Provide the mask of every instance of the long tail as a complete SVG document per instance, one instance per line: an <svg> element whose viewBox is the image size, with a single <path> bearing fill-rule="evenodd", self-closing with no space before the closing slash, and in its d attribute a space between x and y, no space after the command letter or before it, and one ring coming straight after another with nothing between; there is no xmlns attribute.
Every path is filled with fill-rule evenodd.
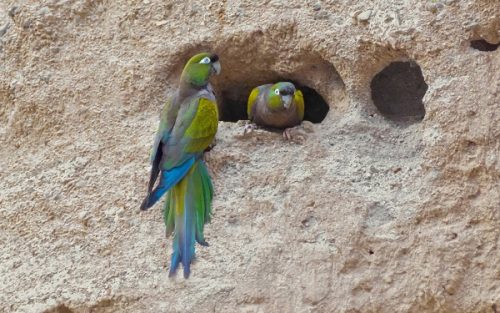
<svg viewBox="0 0 500 313"><path fill-rule="evenodd" d="M167 236L174 233L173 246L173 252L172 256L169 276L173 276L178 268L181 262L184 270L184 277L188 278L190 274L190 265L195 256L195 241L201 245L208 246L208 243L205 241L203 232L205 224L210 221L211 213L211 204L213 196L213 187L206 167L203 161L199 159L192 167L184 178L174 187L168 193L164 215Z"/></svg>

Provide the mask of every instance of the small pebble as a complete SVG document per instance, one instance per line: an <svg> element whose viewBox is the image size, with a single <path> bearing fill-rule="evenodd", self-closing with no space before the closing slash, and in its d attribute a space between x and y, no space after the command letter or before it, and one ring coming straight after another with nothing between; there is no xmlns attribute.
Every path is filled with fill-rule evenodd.
<svg viewBox="0 0 500 313"><path fill-rule="evenodd" d="M51 15L49 14L51 13L49 8L47 7L42 7L42 8L38 10L38 15L43 16Z"/></svg>
<svg viewBox="0 0 500 313"><path fill-rule="evenodd" d="M79 219L81 220L85 220L87 216L87 211L80 211L78 214Z"/></svg>
<svg viewBox="0 0 500 313"><path fill-rule="evenodd" d="M368 10L364 11L358 15L357 16L357 20L361 22L367 22L370 18L372 14L372 10Z"/></svg>
<svg viewBox="0 0 500 313"><path fill-rule="evenodd" d="M154 24L156 24L156 26L161 26L166 24L169 22L166 20L161 20L163 21L158 21Z"/></svg>
<svg viewBox="0 0 500 313"><path fill-rule="evenodd" d="M314 17L315 20L325 20L329 18L330 16L328 12L324 11L319 11L321 12L317 12Z"/></svg>
<svg viewBox="0 0 500 313"><path fill-rule="evenodd" d="M394 167L391 169L393 173L397 173L401 171L401 167Z"/></svg>

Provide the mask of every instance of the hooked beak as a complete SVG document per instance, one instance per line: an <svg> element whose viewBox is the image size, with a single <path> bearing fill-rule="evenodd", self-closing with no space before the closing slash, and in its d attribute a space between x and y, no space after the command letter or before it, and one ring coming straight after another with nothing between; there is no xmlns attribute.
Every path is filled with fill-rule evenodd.
<svg viewBox="0 0 500 313"><path fill-rule="evenodd" d="M284 105L285 109L287 109L291 106L292 100L292 95L284 95L283 97L282 95L283 103L283 107Z"/></svg>
<svg viewBox="0 0 500 313"><path fill-rule="evenodd" d="M216 74L216 75L220 74L221 71L221 67L219 61L217 61L212 64L212 69L211 67L212 74Z"/></svg>

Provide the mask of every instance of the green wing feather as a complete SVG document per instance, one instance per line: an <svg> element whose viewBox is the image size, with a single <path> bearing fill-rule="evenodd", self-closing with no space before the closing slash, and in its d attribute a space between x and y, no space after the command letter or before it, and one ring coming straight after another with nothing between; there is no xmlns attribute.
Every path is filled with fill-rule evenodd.
<svg viewBox="0 0 500 313"><path fill-rule="evenodd" d="M251 120L253 119L252 110L254 104L259 94L259 88L257 87L252 90L248 99L247 106L247 112L249 120Z"/></svg>
<svg viewBox="0 0 500 313"><path fill-rule="evenodd" d="M168 237L173 233L175 225L175 203L173 193L170 189L167 193L165 204L164 216L164 220L166 227L166 237Z"/></svg>
<svg viewBox="0 0 500 313"><path fill-rule="evenodd" d="M186 100L179 110L178 116L167 143L163 145L164 153L164 157L161 162L162 168L168 170L178 166L196 154L202 153L212 142L217 130L218 124L218 112L216 103L212 100L202 97L194 97Z"/></svg>
<svg viewBox="0 0 500 313"><path fill-rule="evenodd" d="M211 217L211 206L213 195L213 187L206 167L203 163L199 162L197 165L197 170L193 174L193 192L195 201L196 219L196 237L197 241L201 244L206 244L204 237L204 225L210 221Z"/></svg>
<svg viewBox="0 0 500 313"><path fill-rule="evenodd" d="M304 116L304 106L305 108L304 102L304 98L302 93L300 90L296 90L294 94L294 101L297 107L298 113L300 120L303 120Z"/></svg>
<svg viewBox="0 0 500 313"><path fill-rule="evenodd" d="M189 141L186 146L185 151L189 153L199 153L203 151L212 143L218 128L218 111L216 103L214 101L204 98L200 98L199 101L197 111L190 125L186 130L185 135Z"/></svg>

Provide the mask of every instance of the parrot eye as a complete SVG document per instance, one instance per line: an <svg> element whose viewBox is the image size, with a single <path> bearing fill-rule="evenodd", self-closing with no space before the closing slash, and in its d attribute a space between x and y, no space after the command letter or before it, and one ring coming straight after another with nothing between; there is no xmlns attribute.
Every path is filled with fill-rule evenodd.
<svg viewBox="0 0 500 313"><path fill-rule="evenodd" d="M275 89L275 91L274 91L276 95L280 95L280 90L279 89Z"/></svg>
<svg viewBox="0 0 500 313"><path fill-rule="evenodd" d="M209 64L211 61L209 57L206 57L204 58L198 63L203 64Z"/></svg>

